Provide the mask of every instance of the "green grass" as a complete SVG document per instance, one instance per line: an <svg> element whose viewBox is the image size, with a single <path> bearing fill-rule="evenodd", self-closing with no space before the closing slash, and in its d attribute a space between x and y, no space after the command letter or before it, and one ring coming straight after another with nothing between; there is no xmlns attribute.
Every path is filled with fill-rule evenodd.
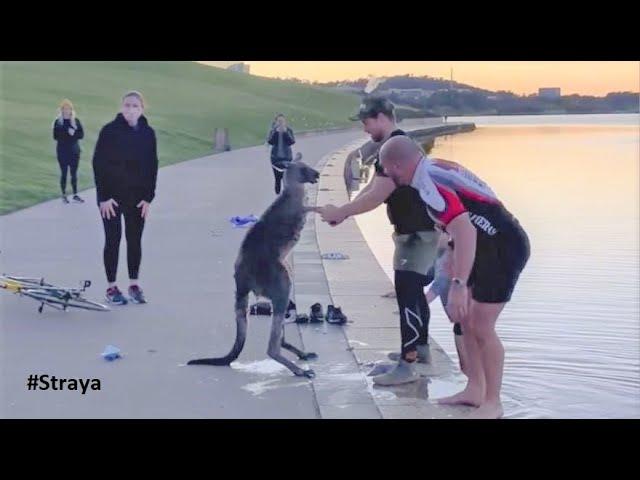
<svg viewBox="0 0 640 480"><path fill-rule="evenodd" d="M350 94L336 93L313 87L235 73L191 62L0 62L0 215L59 196L59 173L51 131L58 103L64 97L72 100L85 129L79 173L79 186L81 190L93 186L91 162L95 142L100 128L115 117L122 93L131 89L141 90L148 102L146 114L157 134L160 165L167 165L212 153L213 135L215 127L228 127L232 149L261 144L275 112L285 112L295 132L349 125L347 118L357 108L358 98Z"/></svg>

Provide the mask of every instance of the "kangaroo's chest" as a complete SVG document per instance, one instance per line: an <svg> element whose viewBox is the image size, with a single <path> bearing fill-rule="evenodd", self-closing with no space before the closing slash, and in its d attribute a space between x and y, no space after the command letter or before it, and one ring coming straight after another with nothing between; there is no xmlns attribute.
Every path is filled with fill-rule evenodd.
<svg viewBox="0 0 640 480"><path fill-rule="evenodd" d="M288 255L298 242L305 224L305 216L301 215L300 217L295 219L295 221L291 224L288 237L286 241L283 245L280 252L280 258L283 259Z"/></svg>

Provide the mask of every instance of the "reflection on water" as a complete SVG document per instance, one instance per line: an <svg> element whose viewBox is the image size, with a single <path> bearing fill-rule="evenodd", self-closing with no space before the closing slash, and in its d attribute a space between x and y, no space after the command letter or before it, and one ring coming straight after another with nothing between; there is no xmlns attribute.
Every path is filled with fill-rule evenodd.
<svg viewBox="0 0 640 480"><path fill-rule="evenodd" d="M482 119L475 120L479 128L475 132L439 139L432 155L464 164L488 183L528 232L531 242L531 257L513 297L498 322L498 331L505 345L506 355L503 395L506 417L514 418L640 418L640 317L639 193L640 135L637 116L607 116L607 124L598 116L590 116L594 124L570 125L571 117L552 118L554 125L539 124L549 119L537 118L538 125L516 119L517 125L483 125ZM391 230L383 207L358 218L358 223L377 258L389 276L393 279ZM456 355L450 326L439 304L433 304L432 335L452 357Z"/></svg>

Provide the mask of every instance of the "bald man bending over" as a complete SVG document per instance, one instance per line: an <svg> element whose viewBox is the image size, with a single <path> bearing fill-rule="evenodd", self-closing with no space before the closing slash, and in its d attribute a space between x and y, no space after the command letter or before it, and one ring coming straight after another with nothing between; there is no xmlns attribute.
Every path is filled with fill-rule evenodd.
<svg viewBox="0 0 640 480"><path fill-rule="evenodd" d="M453 322L461 322L466 353L468 382L464 391L437 401L443 404L462 404L478 407L471 417L480 418L500 418L503 414L500 394L504 363L504 349L495 331L495 324L506 303L510 300L519 276L527 262L530 254L529 238L516 218L507 210L487 184L461 165L445 160L426 158L415 143L404 137L393 137L381 147L380 160L386 174L398 185L410 185L419 191L421 199L425 202L429 214L440 228L444 229L451 237L454 245L452 270L453 276L448 298L447 310Z"/></svg>

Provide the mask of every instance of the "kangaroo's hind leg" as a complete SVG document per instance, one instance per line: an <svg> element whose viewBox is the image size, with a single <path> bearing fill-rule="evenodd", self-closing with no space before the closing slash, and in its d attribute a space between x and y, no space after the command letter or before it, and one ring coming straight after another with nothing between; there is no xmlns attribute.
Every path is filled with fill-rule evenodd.
<svg viewBox="0 0 640 480"><path fill-rule="evenodd" d="M312 370L303 370L281 354L281 350L284 340L284 324L285 312L289 302L289 294L291 286L291 282L286 268L282 265L278 265L273 280L267 288L267 294L273 305L273 317L270 338L267 352L270 357L285 366L297 376L305 376L312 379L315 375Z"/></svg>

